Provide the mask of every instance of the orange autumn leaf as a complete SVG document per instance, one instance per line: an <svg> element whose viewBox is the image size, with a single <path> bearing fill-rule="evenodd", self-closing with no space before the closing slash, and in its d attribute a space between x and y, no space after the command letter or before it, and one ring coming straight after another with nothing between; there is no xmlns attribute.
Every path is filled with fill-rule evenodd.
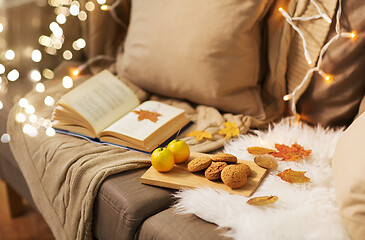
<svg viewBox="0 0 365 240"><path fill-rule="evenodd" d="M203 131L195 130L194 131L188 134L187 136L191 136L195 137L197 141L202 141L204 139L212 139L212 133Z"/></svg>
<svg viewBox="0 0 365 240"><path fill-rule="evenodd" d="M311 154L311 150L306 150L300 145L296 143L295 143L291 145L291 147L284 144L275 144L275 148L279 151L275 152L269 153L271 155L278 158L281 158L281 160L288 161L296 161L300 160L300 159L308 156Z"/></svg>
<svg viewBox="0 0 365 240"><path fill-rule="evenodd" d="M263 196L261 197L255 197L248 200L247 203L251 205L260 206L270 204L275 202L279 199L278 198L277 196Z"/></svg>
<svg viewBox="0 0 365 240"><path fill-rule="evenodd" d="M235 122L231 122L228 121L223 123L223 125L226 127L224 128L219 130L218 133L222 135L225 135L225 139L228 139L239 135L240 132L238 127L236 123Z"/></svg>
<svg viewBox="0 0 365 240"><path fill-rule="evenodd" d="M307 172L305 171L294 171L289 168L282 172L277 174L281 179L290 183L303 183L310 182L310 178L309 178L304 175Z"/></svg>
<svg viewBox="0 0 365 240"><path fill-rule="evenodd" d="M159 116L161 116L162 115L156 112L152 112L147 110L134 110L133 112L137 114L138 114L138 120L141 121L145 119L147 119L153 122L156 122L157 121Z"/></svg>

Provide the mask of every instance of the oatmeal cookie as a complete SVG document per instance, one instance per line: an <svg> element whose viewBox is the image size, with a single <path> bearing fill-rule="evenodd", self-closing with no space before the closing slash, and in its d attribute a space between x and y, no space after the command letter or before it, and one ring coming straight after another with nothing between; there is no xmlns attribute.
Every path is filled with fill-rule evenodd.
<svg viewBox="0 0 365 240"><path fill-rule="evenodd" d="M219 153L212 156L212 161L217 162L222 162L233 163L237 163L237 157L231 154L225 153Z"/></svg>
<svg viewBox="0 0 365 240"><path fill-rule="evenodd" d="M212 161L210 157L202 156L204 157L198 157L190 161L187 166L189 171L192 172L197 172L205 169L211 165Z"/></svg>
<svg viewBox="0 0 365 240"><path fill-rule="evenodd" d="M238 188L239 188L245 185L247 181L247 177L246 173L243 168L237 165L228 165L222 170L221 174L221 178L224 184L225 184L231 188L233 189Z"/></svg>
<svg viewBox="0 0 365 240"><path fill-rule="evenodd" d="M221 172L227 165L227 163L225 162L212 162L210 166L206 169L205 173L205 177L209 180L216 180L221 178Z"/></svg>

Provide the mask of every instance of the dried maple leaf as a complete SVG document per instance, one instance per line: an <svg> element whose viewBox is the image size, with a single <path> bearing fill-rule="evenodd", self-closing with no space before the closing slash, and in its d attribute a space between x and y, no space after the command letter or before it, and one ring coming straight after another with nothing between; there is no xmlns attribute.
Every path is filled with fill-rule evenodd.
<svg viewBox="0 0 365 240"><path fill-rule="evenodd" d="M195 130L194 131L188 134L187 136L193 136L195 137L197 141L202 141L204 139L212 139L212 133L203 131Z"/></svg>
<svg viewBox="0 0 365 240"><path fill-rule="evenodd" d="M147 110L134 110L133 112L137 114L138 114L138 120L140 121L146 119L151 120L149 121L155 122L157 121L159 116L161 116L162 115L156 112L152 112Z"/></svg>
<svg viewBox="0 0 365 240"><path fill-rule="evenodd" d="M246 149L248 150L247 151L251 154L257 155L268 154L274 152L274 150L262 147L250 147Z"/></svg>
<svg viewBox="0 0 365 240"><path fill-rule="evenodd" d="M254 158L254 162L259 166L268 169L277 169L278 165L277 162L273 156L266 154L265 155L261 155L257 156Z"/></svg>
<svg viewBox="0 0 365 240"><path fill-rule="evenodd" d="M223 123L223 125L226 127L224 128L219 130L218 133L222 135L225 135L225 139L228 139L239 135L240 132L238 127L236 123L235 122L231 122L228 121Z"/></svg>
<svg viewBox="0 0 365 240"><path fill-rule="evenodd" d="M248 200L247 203L251 205L255 205L257 206L270 204L275 202L279 199L278 198L277 196L264 196L260 197L255 197Z"/></svg>
<svg viewBox="0 0 365 240"><path fill-rule="evenodd" d="M311 154L311 150L304 150L304 148L300 145L296 143L294 143L290 147L284 144L275 144L275 148L279 151L277 152L273 152L269 154L272 155L272 156L280 158L285 161L296 161L300 160L300 159L310 155Z"/></svg>
<svg viewBox="0 0 365 240"><path fill-rule="evenodd" d="M277 174L281 179L290 183L303 183L310 182L310 178L309 178L304 175L307 172L305 171L294 171L289 168L282 172Z"/></svg>

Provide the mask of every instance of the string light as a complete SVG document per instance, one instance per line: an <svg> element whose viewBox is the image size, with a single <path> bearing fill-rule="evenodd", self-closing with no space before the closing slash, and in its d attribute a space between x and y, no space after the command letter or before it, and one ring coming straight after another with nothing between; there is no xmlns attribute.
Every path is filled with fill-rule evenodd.
<svg viewBox="0 0 365 240"><path fill-rule="evenodd" d="M46 96L44 100L45 105L50 106L54 105L55 101L54 101L53 97L49 96Z"/></svg>
<svg viewBox="0 0 365 240"><path fill-rule="evenodd" d="M17 113L15 119L18 123L19 121L20 123L25 122L26 118L26 116L22 113Z"/></svg>
<svg viewBox="0 0 365 240"><path fill-rule="evenodd" d="M286 101L291 100L291 109L292 113L297 120L300 116L296 110L296 96L301 89L306 86L312 73L317 72L325 81L330 83L333 81L333 77L331 75L324 72L320 69L322 62L324 53L325 53L330 45L341 37L353 39L357 36L355 32L340 32L340 18L342 10L342 0L339 0L339 6L336 15L336 24L335 29L337 34L333 37L321 48L318 60L316 66L308 70L305 76L300 84L295 88L293 92L284 96L282 99ZM312 63L309 57L309 53L306 47L306 42L304 36L300 30L293 22L293 20L298 20L305 21L319 18L319 16L329 23L333 22L327 15L322 12L317 3L313 0L310 0L316 7L319 14L312 17L302 18L292 18L281 8L278 9L285 18L288 23L295 29L302 39L303 41L304 54L307 61L310 65Z"/></svg>
<svg viewBox="0 0 365 240"><path fill-rule="evenodd" d="M10 49L6 51L4 56L6 59L11 61L12 60L15 58L15 52L12 50Z"/></svg>
<svg viewBox="0 0 365 240"><path fill-rule="evenodd" d="M67 89L71 88L73 85L73 81L71 77L67 76L65 76L64 78L63 76L62 83L63 87Z"/></svg>
<svg viewBox="0 0 365 240"><path fill-rule="evenodd" d="M23 108L24 108L29 105L29 103L27 99L23 98L22 98L18 101L18 105Z"/></svg>
<svg viewBox="0 0 365 240"><path fill-rule="evenodd" d="M4 105L3 104L1 100L0 102L0 109L2 109Z"/></svg>
<svg viewBox="0 0 365 240"><path fill-rule="evenodd" d="M18 70L14 69L12 70L8 73L7 77L9 81L15 81L19 78L19 74Z"/></svg>
<svg viewBox="0 0 365 240"><path fill-rule="evenodd" d="M108 11L109 10L109 6L107 5L103 5L99 8L104 11Z"/></svg>
<svg viewBox="0 0 365 240"><path fill-rule="evenodd" d="M1 139L0 139L2 143L9 143L11 139L9 134L5 133L1 136Z"/></svg>
<svg viewBox="0 0 365 240"><path fill-rule="evenodd" d="M43 83L37 83L35 87L35 90L40 93L45 91L45 87Z"/></svg>
<svg viewBox="0 0 365 240"><path fill-rule="evenodd" d="M40 62L42 58L42 52L41 54L40 50L36 49L32 51L31 57L32 61L36 62Z"/></svg>
<svg viewBox="0 0 365 240"><path fill-rule="evenodd" d="M0 74L6 73L5 72L6 70L4 65L2 64L0 64Z"/></svg>

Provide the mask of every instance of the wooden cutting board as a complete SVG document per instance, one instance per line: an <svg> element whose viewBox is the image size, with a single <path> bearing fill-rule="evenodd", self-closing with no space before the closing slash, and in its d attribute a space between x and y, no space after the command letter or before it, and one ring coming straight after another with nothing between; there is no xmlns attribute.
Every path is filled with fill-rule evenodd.
<svg viewBox="0 0 365 240"><path fill-rule="evenodd" d="M187 163L198 156L206 155L208 154L196 153L192 153L188 161L184 163L180 164L176 164L172 170L168 172L162 173L157 171L151 166L144 174L140 179L141 183L157 186L175 189L180 189L202 187L209 187L224 190L232 194L236 194L243 195L247 197L251 196L255 191L259 185L266 174L268 169L261 168L252 161L241 160L237 160L250 166L252 171L252 175L248 177L247 182L243 187L236 189L232 189L224 184L221 180L211 181L204 177L204 172L192 173L188 171L187 167Z"/></svg>

